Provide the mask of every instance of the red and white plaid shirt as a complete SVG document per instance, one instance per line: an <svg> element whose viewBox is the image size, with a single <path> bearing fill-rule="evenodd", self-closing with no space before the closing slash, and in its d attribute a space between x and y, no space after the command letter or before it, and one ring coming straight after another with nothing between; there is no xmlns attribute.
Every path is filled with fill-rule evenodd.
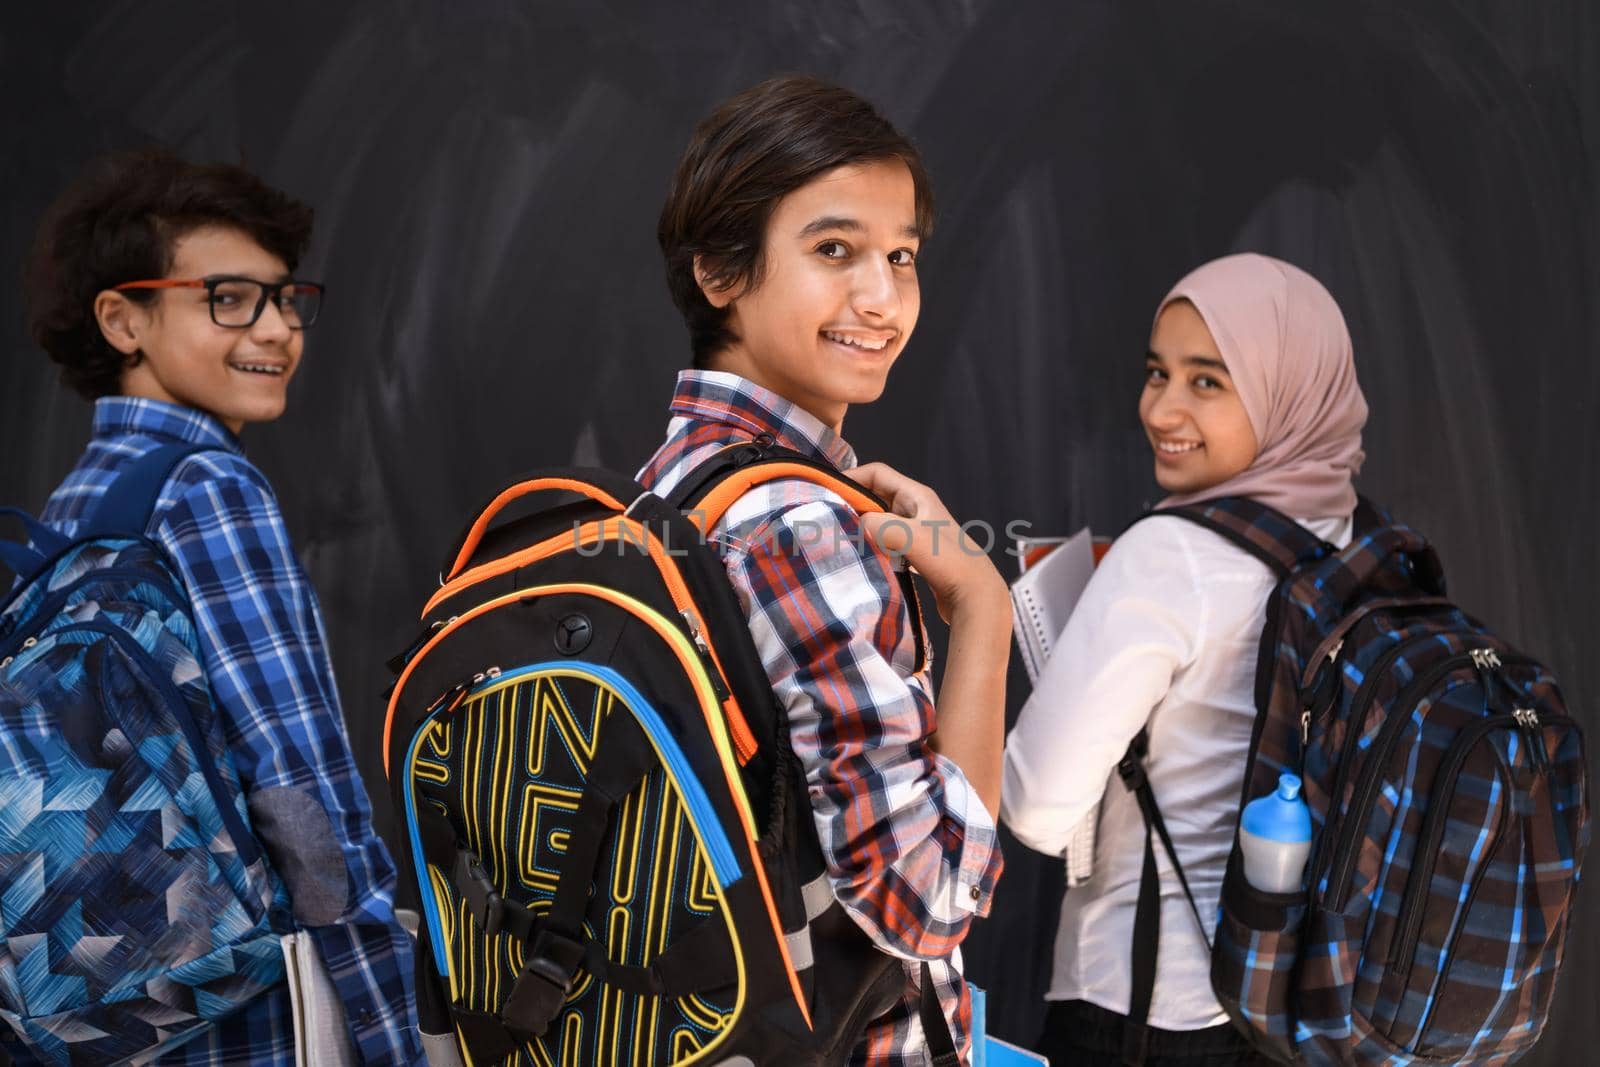
<svg viewBox="0 0 1600 1067"><path fill-rule="evenodd" d="M921 961L929 960L942 1004L964 1058L970 1041L970 1001L961 974L958 947L975 915L986 915L1002 865L994 821L960 769L928 746L936 722L929 668L916 672L915 636L905 599L889 559L864 540L858 517L836 494L799 480L784 480L754 489L739 500L709 535L726 566L775 692L788 712L793 749L805 769L815 819L835 896L881 950L905 961L906 991L897 1006L871 1025L850 1062L883 1067L926 1065L928 1056L918 1012ZM765 433L781 445L843 469L856 464L851 446L814 416L770 391L731 373L689 370L679 374L666 441L636 477L660 496L721 447Z"/></svg>

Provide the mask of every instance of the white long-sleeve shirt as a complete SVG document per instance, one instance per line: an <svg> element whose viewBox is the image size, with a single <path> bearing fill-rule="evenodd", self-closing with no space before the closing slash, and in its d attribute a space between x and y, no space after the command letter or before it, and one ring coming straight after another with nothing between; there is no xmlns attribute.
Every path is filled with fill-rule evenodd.
<svg viewBox="0 0 1600 1067"><path fill-rule="evenodd" d="M1022 842L1042 852L1061 855L1074 827L1100 804L1093 876L1064 897L1048 1000L1085 1000L1123 1015L1129 1010L1131 938L1143 859L1144 829L1136 801L1115 774L1115 766L1140 728L1149 727L1148 777L1211 937L1225 864L1231 847L1254 716L1254 673L1267 599L1276 580L1264 564L1219 535L1178 517L1155 517L1135 524L1114 543L1086 588L1006 743L1001 815ZM1196 1030L1227 1020L1210 988L1210 956L1159 841L1155 851L1161 875L1161 932L1150 1024L1166 1030ZM1316 535L1341 546L1350 540L1350 518L1301 520Z"/></svg>

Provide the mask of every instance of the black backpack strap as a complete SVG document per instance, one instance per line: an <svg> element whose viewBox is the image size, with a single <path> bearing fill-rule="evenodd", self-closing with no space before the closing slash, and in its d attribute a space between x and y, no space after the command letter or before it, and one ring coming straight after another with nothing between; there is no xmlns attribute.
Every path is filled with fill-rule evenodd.
<svg viewBox="0 0 1600 1067"><path fill-rule="evenodd" d="M501 897L476 856L456 840L445 816L425 802L418 806L418 827L427 854L456 856L448 876L475 922L489 937L504 932L524 943L524 964L498 1012L479 1012L449 1004L449 1013L470 1048L495 1063L545 1031L565 1003L580 968L612 987L635 994L674 998L723 987L737 980L737 965L726 926L719 922L701 921L678 932L670 946L646 966L619 965L606 957L604 943L585 937L582 926L594 874L606 841L611 812L658 764L658 757L639 723L627 712L615 712L606 719L574 818L551 907L542 915Z"/></svg>
<svg viewBox="0 0 1600 1067"><path fill-rule="evenodd" d="M414 986L419 1035L430 1067L463 1067L450 1010L448 994L442 985L442 977L436 973L429 924L425 918L419 925L417 943L414 948L415 981Z"/></svg>
<svg viewBox="0 0 1600 1067"><path fill-rule="evenodd" d="M1353 515L1353 532L1358 536L1376 527L1396 525L1396 519L1386 508L1366 497L1358 495L1357 506Z"/></svg>
<svg viewBox="0 0 1600 1067"><path fill-rule="evenodd" d="M1154 509L1134 521L1162 515L1176 516L1205 527L1232 542L1260 560L1282 580L1295 568L1322 558L1334 551L1333 547L1289 517L1269 506L1249 497L1224 497L1178 507Z"/></svg>
<svg viewBox="0 0 1600 1067"><path fill-rule="evenodd" d="M923 961L921 965L919 1007L919 1016L933 1067L960 1067L960 1058L947 1020L943 1012L928 961Z"/></svg>
<svg viewBox="0 0 1600 1067"><path fill-rule="evenodd" d="M692 514L710 502L713 493L733 476L742 474L740 494L766 482L789 478L801 478L837 492L858 512L884 511L888 508L883 500L830 465L791 449L773 443L770 435L763 434L752 440L736 443L720 449L684 476L668 497L668 502L681 511ZM722 503L707 518L706 527L716 525L726 508Z"/></svg>
<svg viewBox="0 0 1600 1067"><path fill-rule="evenodd" d="M159 447L141 456L118 473L84 524L84 533L92 535L143 535L150 520L156 503L172 472L184 458L203 451L217 451L216 447L191 443L178 443Z"/></svg>
<svg viewBox="0 0 1600 1067"><path fill-rule="evenodd" d="M499 1016L514 1034L543 1035L566 999L585 956L586 946L582 930L584 913L606 834L610 813L657 765L657 757L641 726L630 713L616 711L606 718L596 745L597 754L586 775L583 791L571 826L566 854L561 864L553 902L526 946L523 967L502 1005Z"/></svg>
<svg viewBox="0 0 1600 1067"><path fill-rule="evenodd" d="M669 504L681 511L688 511L718 482L731 473L750 463L777 452L789 453L791 451L777 446L771 434L762 433L753 439L724 446L694 468L681 479L667 498Z"/></svg>
<svg viewBox="0 0 1600 1067"><path fill-rule="evenodd" d="M708 534L737 497L761 484L787 478L800 478L839 494L858 514L888 510L885 501L831 466L794 450L775 444L767 433L754 439L726 446L686 474L668 498L668 503L691 517L704 534ZM903 566L895 571L911 618L916 655L913 672L920 672L927 664L927 642L919 597L911 570ZM724 485L739 475L738 488L730 492Z"/></svg>
<svg viewBox="0 0 1600 1067"><path fill-rule="evenodd" d="M1159 839L1189 904L1199 932L1209 952L1212 946L1196 900L1190 888L1151 788L1144 764L1148 751L1148 733L1142 729L1131 742L1117 769L1125 787L1135 795L1145 826L1143 863L1132 938L1130 1005L1123 1032L1122 1061L1129 1067L1138 1067L1144 1063L1148 1052L1148 1018L1155 982L1160 930L1160 887L1152 834Z"/></svg>

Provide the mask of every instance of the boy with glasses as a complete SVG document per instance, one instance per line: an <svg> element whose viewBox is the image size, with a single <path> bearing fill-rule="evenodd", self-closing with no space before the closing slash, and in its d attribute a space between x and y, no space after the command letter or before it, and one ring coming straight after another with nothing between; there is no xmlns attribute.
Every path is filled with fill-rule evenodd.
<svg viewBox="0 0 1600 1067"><path fill-rule="evenodd" d="M393 862L372 828L368 799L350 751L316 597L290 544L272 487L244 454L237 435L245 424L277 419L320 306L322 287L292 274L311 234L311 210L237 167L195 165L158 151L105 159L61 198L43 223L27 270L32 332L74 389L95 404L92 438L76 467L50 498L42 518L69 537L81 527L118 473L155 449L175 444L200 446L172 467L146 529L183 578L219 718L261 842L292 900L295 926L309 931L346 1013L350 1043L362 1063L416 1063L422 1058L414 1033L411 945L393 913ZM281 984L156 1061L162 1064L294 1064L295 1036L287 984ZM2 1044L20 1062L32 1062L12 1034Z"/></svg>

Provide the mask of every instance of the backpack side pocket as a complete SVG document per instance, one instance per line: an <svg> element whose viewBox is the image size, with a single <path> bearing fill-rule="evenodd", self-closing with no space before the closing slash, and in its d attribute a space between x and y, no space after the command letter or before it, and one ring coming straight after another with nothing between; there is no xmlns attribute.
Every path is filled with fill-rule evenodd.
<svg viewBox="0 0 1600 1067"><path fill-rule="evenodd" d="M1246 1030L1259 1049L1284 1063L1294 1059L1293 1018L1290 1004L1308 901L1304 891L1279 894L1262 892L1245 880L1238 848L1231 854L1223 883L1212 958L1212 986L1220 1002L1236 1025Z"/></svg>

